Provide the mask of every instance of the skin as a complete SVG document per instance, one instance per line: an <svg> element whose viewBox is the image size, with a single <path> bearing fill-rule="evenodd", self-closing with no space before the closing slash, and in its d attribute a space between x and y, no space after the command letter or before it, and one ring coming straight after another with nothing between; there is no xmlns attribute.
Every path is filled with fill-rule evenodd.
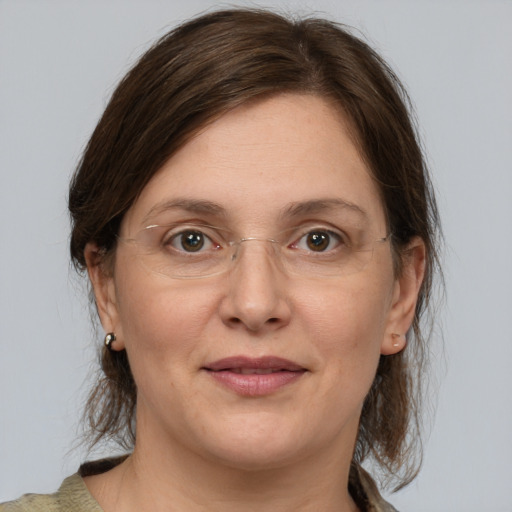
<svg viewBox="0 0 512 512"><path fill-rule="evenodd" d="M85 252L103 327L117 335L114 350L127 350L138 391L137 440L133 456L110 472L85 479L87 485L106 512L148 509L200 511L260 510L287 511L292 510L357 511L345 484L356 439L362 403L372 383L381 354L389 355L404 349L405 338L391 336L409 330L424 269L424 245L417 239L411 244L401 277L394 276L390 243L378 244L368 265L361 272L345 276L315 279L292 277L281 270L263 242L249 242L228 274L201 279L176 280L154 272L137 260L134 245L119 243L112 273L103 273L98 248L91 242ZM150 181L122 221L121 236L128 238L163 216L154 212L155 205L179 198L213 201L222 207L222 214L171 210L163 214L227 227L237 237L274 238L277 228L312 220L322 222L333 217L331 209L283 221L282 210L291 203L340 198L365 211L364 226L379 238L387 235L385 215L377 188L357 150L342 114L325 100L315 96L284 94L235 109L210 125L174 155ZM289 359L307 370L298 380L264 397L243 397L215 381L203 368L210 361L237 355L256 357L271 355Z"/></svg>

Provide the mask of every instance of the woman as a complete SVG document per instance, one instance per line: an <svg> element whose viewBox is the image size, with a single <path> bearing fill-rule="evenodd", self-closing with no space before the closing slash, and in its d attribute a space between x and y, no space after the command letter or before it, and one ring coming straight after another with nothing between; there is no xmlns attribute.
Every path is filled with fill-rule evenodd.
<svg viewBox="0 0 512 512"><path fill-rule="evenodd" d="M112 437L130 450L128 456L85 464L52 496L29 496L3 506L2 510L130 511L135 510L259 510L392 511L360 463L373 460L398 487L407 484L417 473L417 461L411 456L417 436L419 386L424 344L419 322L428 303L436 261L437 214L419 144L407 111L407 98L395 76L371 49L340 26L321 20L290 21L266 11L230 10L205 15L176 28L147 52L121 82L93 134L71 184L69 206L72 218L71 254L77 268L88 272L105 338L102 361L105 376L91 393L87 409L93 443Z"/></svg>

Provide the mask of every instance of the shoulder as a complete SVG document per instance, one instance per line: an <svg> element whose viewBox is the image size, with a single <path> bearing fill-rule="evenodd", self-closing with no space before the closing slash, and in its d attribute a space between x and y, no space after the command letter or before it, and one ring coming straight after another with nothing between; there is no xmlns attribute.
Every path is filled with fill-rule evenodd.
<svg viewBox="0 0 512 512"><path fill-rule="evenodd" d="M0 504L0 512L68 512L71 510L74 512L102 512L101 508L88 491L81 477L76 474L65 479L58 491L52 494L40 495L42 494L27 494L14 501Z"/></svg>
<svg viewBox="0 0 512 512"><path fill-rule="evenodd" d="M58 490L58 491L52 494L27 494L16 500L6 503L0 504L0 512L104 512L90 493L83 480L82 477L88 476L108 471L125 460L128 455L122 456L114 457L86 463L82 465L77 473L65 479Z"/></svg>

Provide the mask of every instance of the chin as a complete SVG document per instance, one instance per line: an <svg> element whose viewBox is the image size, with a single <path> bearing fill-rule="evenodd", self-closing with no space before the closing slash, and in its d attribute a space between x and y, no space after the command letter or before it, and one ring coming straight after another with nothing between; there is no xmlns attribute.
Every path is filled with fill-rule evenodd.
<svg viewBox="0 0 512 512"><path fill-rule="evenodd" d="M242 421L233 422L221 425L216 428L211 428L207 437L202 439L203 449L209 452L211 457L224 466L246 471L265 470L275 469L294 462L304 457L308 451L314 451L314 436L311 436L310 442L306 439L302 438L303 428L285 421L280 421L273 415L260 415L256 417L244 417Z"/></svg>
<svg viewBox="0 0 512 512"><path fill-rule="evenodd" d="M245 443L241 446L237 444L226 447L217 447L214 453L212 453L215 462L225 467L247 472L256 471L265 471L278 469L291 464L295 462L301 458L296 446L270 446L264 443Z"/></svg>

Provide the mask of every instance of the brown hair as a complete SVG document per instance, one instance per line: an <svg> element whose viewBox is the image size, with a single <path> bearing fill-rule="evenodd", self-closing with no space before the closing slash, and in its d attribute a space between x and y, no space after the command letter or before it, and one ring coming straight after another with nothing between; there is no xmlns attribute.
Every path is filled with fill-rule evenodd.
<svg viewBox="0 0 512 512"><path fill-rule="evenodd" d="M108 255L115 250L116 236L123 216L158 169L202 127L242 103L281 92L307 93L335 99L352 123L355 140L379 187L387 217L397 264L395 272L400 273L400 259L408 242L415 236L421 237L427 246L427 268L406 350L391 356L382 356L375 380L364 404L353 463L357 464L372 457L399 486L407 484L416 475L421 457L419 432L422 374L424 367L427 340L420 328L420 319L428 309L435 272L438 266L437 252L439 227L436 205L416 130L412 121L410 101L396 76L378 55L345 27L322 19L290 20L269 11L236 9L210 13L185 23L163 37L145 53L117 87L87 146L70 187L69 204L72 220L71 255L77 269L85 270L84 250L86 243L93 241ZM86 410L94 444L103 438L112 438L130 447L135 439L136 388L125 352L110 352L102 351L103 377L91 393Z"/></svg>

